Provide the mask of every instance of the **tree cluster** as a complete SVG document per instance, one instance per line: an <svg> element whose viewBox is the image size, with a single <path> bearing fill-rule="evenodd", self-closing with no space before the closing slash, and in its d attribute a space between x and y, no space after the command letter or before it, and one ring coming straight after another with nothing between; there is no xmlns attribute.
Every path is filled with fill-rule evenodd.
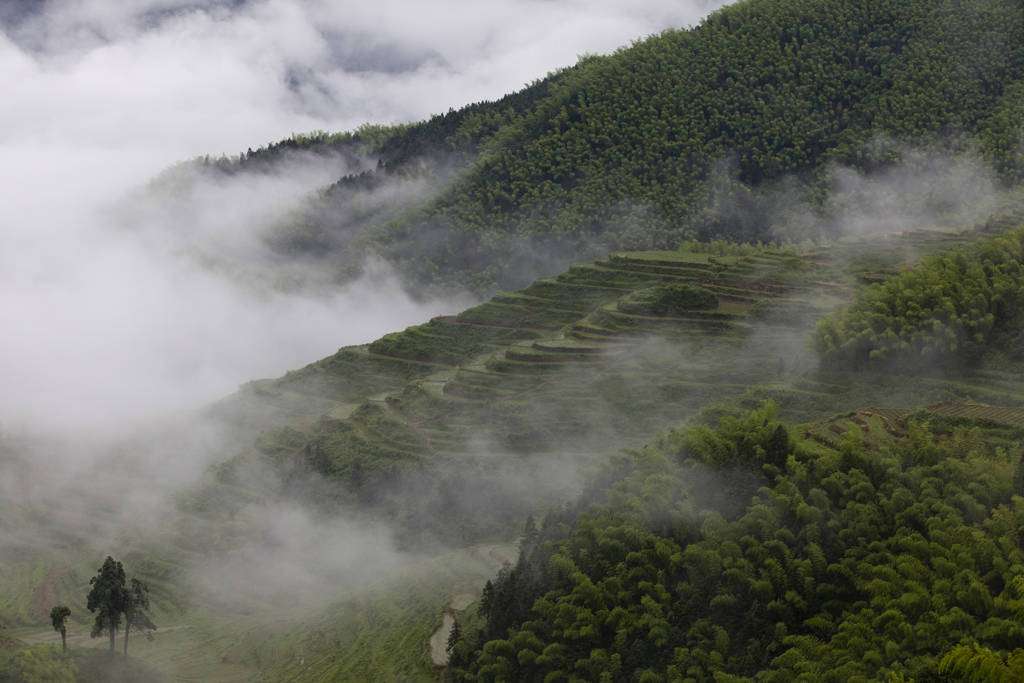
<svg viewBox="0 0 1024 683"><path fill-rule="evenodd" d="M814 346L825 364L847 368L891 362L920 364L976 361L988 349L995 348L1019 354L1021 329L1024 318L1024 228L1020 228L982 242L970 253L960 250L940 254L925 260L921 265L864 291L850 306L827 316L820 321L814 334Z"/></svg>
<svg viewBox="0 0 1024 683"><path fill-rule="evenodd" d="M87 608L96 615L91 635L97 637L107 634L109 638L110 652L114 652L116 632L124 625L124 654L127 655L129 632L133 629L156 629L145 610L149 608L148 585L136 578L127 581L122 563L108 556L98 571L97 575L90 579L91 590L87 596Z"/></svg>
<svg viewBox="0 0 1024 683"><path fill-rule="evenodd" d="M772 405L721 422L718 427L673 432L607 468L574 508L550 514L537 534L524 543L519 562L492 581L481 604L482 627L462 629L453 649L451 672L455 680L732 681L938 680L950 672L1015 671L1024 655L1024 500L1012 490L1009 473L1021 454L1006 455L1005 438L968 422L952 426L920 416L908 421L906 436L848 433L838 448L802 437L775 419Z"/></svg>

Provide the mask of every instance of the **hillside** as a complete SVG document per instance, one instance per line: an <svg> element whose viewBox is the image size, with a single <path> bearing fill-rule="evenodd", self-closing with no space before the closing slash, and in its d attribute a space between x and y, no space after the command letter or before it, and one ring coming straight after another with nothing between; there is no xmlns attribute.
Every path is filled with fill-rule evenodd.
<svg viewBox="0 0 1024 683"><path fill-rule="evenodd" d="M851 301L851 316L880 291L916 292L918 259L926 271L949 259L973 259L1020 238L1022 213L1013 211L964 231L925 230L847 240L805 251L715 243L684 243L674 251L618 252L468 309L336 354L275 380L257 381L210 410L220 421L263 431L252 446L212 469L200 484L176 495L159 533L129 524L117 533L130 561L153 586L163 634L134 648L159 667L227 680L247 680L258 672L303 669L299 681L328 674L370 678L385 670L427 681L433 669L425 646L452 596L468 596L470 609L457 615L465 639L451 673L507 680L521 675L500 660L509 645L483 643L513 638L513 650L533 651L515 628L547 629L545 613L529 612L535 598L560 586L559 553L525 556L542 583L506 584L508 567L494 580L520 606L493 624L475 596L499 567L473 544L513 539L529 514L541 519L546 549L579 537L598 499L602 515L625 516L637 543L677 537L656 510L684 509L686 546L700 543L717 513L745 539L747 518L764 507L748 501L830 462L846 477L868 476L873 487L919 487L924 467L954 469L976 503L969 505L961 490L940 492L960 511L948 524L968 524L982 540L1010 499L1024 386L1021 361L994 344L964 364L933 367L818 363L807 341L821 315ZM212 578L195 584L195 569L215 558L244 560L267 511L290 501L313 507L326 524L350 525L352 519L385 521L398 547L413 554L361 590L344 587L291 595L288 610L257 587L228 592ZM643 647L659 653L640 669L712 671L720 657L737 663L736 676L769 669L842 662L851 644L836 638L872 615L846 612L862 588L852 577L823 614L802 586L778 588L785 599L807 605L768 629L734 632L736 612L662 614L672 628L626 652L610 642L603 650L634 670ZM4 620L32 643L44 638L31 611L32 590L63 565L53 589L81 615L80 590L93 562L81 535L124 523L105 503L87 513L92 525L61 528L59 507L33 496L31 460L25 460L26 477L3 523L23 530L4 551ZM858 652L881 648L883 665L894 671L933 671L944 654L1014 604L1010 551L999 577L978 575L992 600L962 610L972 618L919 650L869 640ZM827 567L862 549L850 531L829 527L837 539L825 557ZM570 647L562 658L536 660L530 667L578 666ZM1007 653L1013 641L978 635L982 648ZM12 445L4 460L30 458L31 444ZM11 663L38 651L14 640ZM671 630L709 620L707 629L687 635ZM48 547L30 540L29 529L47 529ZM683 645L692 656L658 646L664 637ZM827 509L839 514L850 503L838 493ZM827 486L798 482L805 499ZM721 430L673 428L688 419ZM640 509L616 490L633 485ZM637 449L607 465L607 456L624 447ZM793 557L808 550L783 534ZM741 655L765 646L772 660ZM323 612L321 606L326 598L344 606ZM587 555L600 563L603 541ZM774 401L772 412L757 408L765 398ZM626 528L599 517L602 528ZM1006 331L1012 315L991 328ZM750 602L730 586L741 607ZM559 633L536 631L543 642Z"/></svg>
<svg viewBox="0 0 1024 683"><path fill-rule="evenodd" d="M536 282L520 292L502 294L481 305L336 354L279 379L253 384L235 400L290 406L295 415L289 426L266 432L257 443L258 452L288 473L292 495L317 496L326 509L360 509L392 520L400 542L413 549L441 541L455 546L510 535L525 516L583 496L565 514L550 512L542 518L553 539L575 538L592 498L626 501L613 492L637 465L602 466L604 456L621 447L642 447L654 434L690 417L707 424L744 425L734 417L770 398L773 412L748 415L765 437L787 433L786 449L761 474L744 453L774 453L767 445L751 442L735 447L706 431L670 431L642 450L681 482L675 493L633 492L659 510L681 505L697 516L742 514L750 497L776 481L790 451L799 458L838 457L863 432L862 464L898 451L909 469L924 457L932 467L969 452L973 471L994 472L1008 486L1016 463L1024 385L1021 362L993 343L961 364L850 367L813 357L807 341L822 313L851 300L850 316L878 293L897 289L910 298L926 272L947 261L978 261L1020 238L1020 210L967 231L922 231L851 240L802 253L777 249L689 243L672 252L623 252ZM535 674L489 656L509 646L483 644L524 620L540 628L550 615L529 612L534 600L548 591L528 582L503 588L521 607L495 610L505 620L488 624L486 600L461 617L467 639L455 666L484 680L510 680ZM894 671L933 670L971 629L966 626L930 643L915 661L904 645L893 646L884 662ZM701 492L689 460L725 457L709 466L722 493ZM504 570L495 586L522 571L560 577L552 554L533 557L534 569ZM634 521L640 538L667 533L662 522ZM992 329L1020 329L1012 307L1005 306ZM921 287L916 305L945 311L943 300ZM993 515L1011 494L1005 486L981 503ZM699 644L710 658L686 666L713 671L713 647ZM770 668L771 661L751 660L731 673ZM798 431L779 432L778 416L792 424L812 420ZM617 503L601 508L609 515L631 514ZM982 646L1003 650L1007 641L981 639ZM771 652L800 641L794 637L767 648ZM688 623L701 617L688 614L669 618ZM979 624L997 613L973 612ZM804 654L821 667L825 655ZM845 614L837 601L832 623ZM583 485L575 470L591 470ZM661 481L646 469L640 480ZM707 453L694 455L695 438ZM723 661L740 655L721 649ZM514 640L511 653L527 647Z"/></svg>
<svg viewBox="0 0 1024 683"><path fill-rule="evenodd" d="M84 598L99 557L112 552L150 586L157 633L116 664L124 675L154 680L645 680L732 681L961 680L980 668L1011 681L1024 663L1024 266L1024 209L1020 197L1024 62L1024 12L1011 0L875 2L743 0L689 29L669 30L607 56L590 56L496 102L476 103L420 123L298 136L227 159L200 159L168 170L148 188L172 217L208 183L288 173L296 164L339 163L351 172L280 215L240 277L287 289L326 291L382 257L417 294L475 291L478 304L337 352L276 378L252 380L229 397L158 428L127 432L101 453L42 434L0 433L0 680L104 680L105 661L89 649L92 620ZM60 655L46 609L57 599L71 608L71 655ZM215 271L233 257L200 240L187 251ZM177 467L185 461L204 463L189 479Z"/></svg>
<svg viewBox="0 0 1024 683"><path fill-rule="evenodd" d="M675 428L685 419L711 425L773 400L778 421L812 423L789 435L807 434L801 448L842 450L851 425L878 427L882 442L865 445L867 460L886 450L889 437L914 454L928 441L906 416L921 405L953 424L914 416L943 454L947 443L985 444L984 466L1013 467L1013 432L1000 431L999 421L1017 423L1024 398L1022 363L995 344L966 363L933 367L819 363L807 342L821 316L851 300L850 316L880 292L901 291L907 298L921 280L916 262L928 272L946 259L971 261L1019 238L1022 213L1014 210L967 230L925 230L851 239L802 251L719 243L683 243L674 251L617 252L467 309L338 353L277 379L249 383L238 395L211 408L211 416L259 438L210 471L200 484L176 495L159 534L129 525L117 534L132 551L127 558L150 581L165 633L153 645L135 645L150 661L234 680L249 679L254 671L287 668L315 651L321 653L307 672L311 680L330 668L358 678L393 666L425 680L432 669L424 650L407 649L416 632L425 640L452 594L474 596L501 565L482 560L470 545L513 539L525 519L582 497L565 519L549 513L545 524L568 534L598 492L615 488L624 471L602 464L621 447L666 453L670 476L681 476L674 463L692 458ZM297 594L286 616L294 633L279 644L266 635L272 613L283 617L273 599L243 589L231 597L214 583L194 584L193 571L213 558L244 557L254 535L265 534L264 511L293 501L312 507L323 520L383 520L399 548L424 558L373 583L372 597L340 586L327 594L349 606L334 615L307 608ZM53 589L81 615L79 588L92 568L85 537L121 521L103 501L72 526L61 528L59 509L33 488L32 445L11 443L3 454L26 473L3 524L20 531L4 551L5 622L25 637L46 639L33 625L32 588L63 566ZM727 486L738 490L708 504L730 519L761 484L741 473ZM475 605L458 617L469 639L457 667L472 670L473 650L483 644ZM357 642L337 636L308 640L307 629L326 634L358 630ZM320 650L341 642L350 654L340 660ZM48 529L46 548L29 539L34 528ZM1012 315L993 327L1004 341ZM482 632L498 640L507 623ZM383 623L370 617L380 610L392 616Z"/></svg>
<svg viewBox="0 0 1024 683"><path fill-rule="evenodd" d="M738 417L724 419L716 426L671 433L609 465L602 478L569 509L546 516L542 529L527 530L518 563L486 586L475 620L469 620L454 651L453 680L723 680L744 681L955 680L1016 680L1021 660L1024 553L1020 541L1024 477L1021 412L972 411L978 418L950 417L950 405L912 413L868 409L795 429L777 421L771 404Z"/></svg>
<svg viewBox="0 0 1024 683"><path fill-rule="evenodd" d="M717 11L694 28L665 31L605 57L591 56L498 101L473 104L423 122L393 128L365 127L350 134L301 136L230 159L201 164L214 173L269 172L299 150L342 154L360 169L319 192L282 219L267 241L279 254L320 262L334 278L350 278L370 252L391 261L414 288L467 288L479 293L522 287L537 275L555 273L572 262L623 249L671 248L681 237L724 238L745 241L811 237L834 231L841 207L858 197L843 195L846 169L870 176L900 166L947 184L952 193L904 197L929 215L963 209L956 178L940 178L975 152L1008 183L1020 178L1018 146L1024 73L1024 18L1013 0L967 2L885 1L866 5L817 0L782 3L746 0ZM794 211L813 218L794 221Z"/></svg>
<svg viewBox="0 0 1024 683"><path fill-rule="evenodd" d="M565 495L565 487L594 456L635 445L717 401L753 402L759 392L776 396L786 414L801 418L820 414L825 404L836 410L856 408L869 388L815 372L806 340L819 316L850 295L864 267L877 267L879 260L904 264L912 253L971 242L973 234L919 232L872 244L868 241L805 254L777 249L690 244L674 252L622 252L535 282L524 290L498 295L482 305L389 335L363 347L351 347L276 380L250 384L234 402L262 403L281 414L293 411L292 423L261 435L256 448L285 468L294 487L308 479L331 482L334 504L369 506L400 520L409 539L442 534L448 541L472 542ZM928 395L937 400L954 395L988 398L971 388L967 374L959 380L891 378L890 391L916 403ZM522 490L506 479L523 468L532 469L551 489L531 483ZM848 262L853 252L863 261Z"/></svg>

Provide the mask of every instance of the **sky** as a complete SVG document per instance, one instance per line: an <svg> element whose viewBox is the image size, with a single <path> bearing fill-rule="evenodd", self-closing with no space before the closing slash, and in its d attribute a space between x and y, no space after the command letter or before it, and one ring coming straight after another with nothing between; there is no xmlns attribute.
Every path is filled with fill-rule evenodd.
<svg viewBox="0 0 1024 683"><path fill-rule="evenodd" d="M417 121L471 102L498 98L577 60L583 54L604 54L668 27L687 27L724 3L717 1L512 0L484 3L457 0L423 3L393 0L333 2L138 0L68 0L0 5L0 81L6 85L0 113L0 321L0 428L103 430L122 422L187 410L227 394L248 379L278 375L329 354L344 345L368 342L384 333L462 308L467 301L411 302L383 266L372 266L362 282L316 296L249 291L180 257L190 240L226 241L236 248L261 224L346 169L322 162L254 187L212 187L186 215L155 216L151 206L125 213L152 177L177 162L203 155L234 154L302 132L351 130L362 124Z"/></svg>

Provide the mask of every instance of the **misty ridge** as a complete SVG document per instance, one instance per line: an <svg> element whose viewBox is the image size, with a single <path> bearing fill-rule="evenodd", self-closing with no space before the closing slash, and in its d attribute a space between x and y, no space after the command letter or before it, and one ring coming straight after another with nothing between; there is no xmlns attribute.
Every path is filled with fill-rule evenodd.
<svg viewBox="0 0 1024 683"><path fill-rule="evenodd" d="M631 425L621 417L624 406L655 396L658 401L679 400L680 393L651 394L651 379L676 366L691 380L705 361L698 343L648 340L632 348L621 368L605 367L601 403L591 404L583 420L572 410L545 416L563 424L563 435L540 438L545 453L477 471L463 463L442 464L425 487L421 474L401 478L375 494L377 506L406 509L423 524L398 532L358 511L301 502L323 499L323 492L308 497L303 486L322 486L244 459L231 483L246 491L263 491L265 498L239 500L212 514L217 524L234 525L228 542L207 540L223 554L200 561L199 575L211 585L248 567L248 586L271 597L303 586L310 594L345 575L353 586L385 569L414 561L407 551L452 543L451 530L438 533L431 520L444 519L509 519L563 499L580 489L582 480L626 429L639 435L685 420L689 414L675 407L659 422ZM308 271L309 263L291 263L265 239L280 218L341 173L373 167L367 160L353 168L337 158L299 154L272 169L226 175L191 163L170 171L148 188L107 213L117 218L113 239L165 261L164 267L185 275L175 287L197 292L186 300L206 303L227 295L231 309L261 308L262 315L274 318L329 306L343 318L345 300L367 300L366 310L387 309L389 317L376 328L386 332L402 326L389 323L397 299L409 301L408 322L420 322L428 316L404 294L400 279L381 261L354 283L289 287L258 269ZM232 427L207 418L172 418L169 427L144 427L136 438L124 432L124 411L118 411L118 434L95 422L86 429L98 437L96 445L51 443L30 459L20 457L21 474L4 479L33 483L8 500L58 511L44 522L64 528L70 537L93 539L98 552L128 529L139 538L173 538L188 526L197 506L189 492L232 453L247 449L260 430ZM929 157L913 154L913 166L948 182L940 199L918 171L888 168L874 177L839 168L830 171L836 190L823 204L831 208L834 229L856 235L885 215L887 228L963 223L959 210L978 206L970 200L994 201L995 188L983 167L964 158ZM751 359L747 370L735 365L723 381L726 393L758 376L770 380L809 369L807 337L797 328L767 337L757 329L729 352L738 359ZM803 209L791 207L793 182L782 181L783 190L759 191L754 208L732 201L733 221L790 218ZM468 451L482 456L508 449L506 432L494 432L484 420L472 435ZM572 369L559 383L591 393L593 378ZM401 180L357 196L352 202L373 202L401 188ZM321 540L329 536L344 550L325 554ZM535 420L528 405L519 418L521 430ZM436 313L453 313L446 301ZM293 356L293 367L310 359ZM222 305L218 314L238 315ZM757 360L770 355L774 364Z"/></svg>
<svg viewBox="0 0 1024 683"><path fill-rule="evenodd" d="M6 403L6 421L15 424L45 418L51 425L71 422L79 429L102 431L105 417L119 423L133 414L151 418L172 410L188 410L226 394L250 378L280 373L347 343L363 342L396 327L452 309L452 302L415 302L402 292L400 281L387 266L370 256L359 264L360 277L342 284L325 274L318 276L313 263L286 261L266 246L267 234L284 213L346 168L337 159L309 158L288 162L278 171L223 178L197 176L169 197L145 190L109 206L77 214L74 240L54 246L31 245L37 263L56 266L48 272L15 268L2 295L14 330L4 343L10 359L21 359L8 372L11 399L20 392L18 403ZM103 374L116 363L135 381L109 383ZM116 406L85 399L96 391L110 394ZM46 301L46 324L41 324L39 302ZM59 378L63 388L41 400ZM30 358L46 351L52 363ZM58 407L52 401L62 394L68 403Z"/></svg>

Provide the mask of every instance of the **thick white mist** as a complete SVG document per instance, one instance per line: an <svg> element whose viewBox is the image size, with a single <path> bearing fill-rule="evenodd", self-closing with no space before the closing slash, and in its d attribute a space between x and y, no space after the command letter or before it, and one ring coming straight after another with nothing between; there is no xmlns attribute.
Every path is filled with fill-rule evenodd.
<svg viewBox="0 0 1024 683"><path fill-rule="evenodd" d="M243 187L212 187L180 216L158 215L138 204L139 190L156 174L178 161L205 154L231 154L311 129L350 130L363 123L416 120L472 101L498 97L589 52L607 52L645 34L693 23L723 2L557 3L519 0L486 5L449 0L442 7L410 12L408 4L388 1L341 9L328 2L296 3L271 0L241 3L151 0L141 3L86 0L0 11L0 77L6 85L0 125L0 424L46 431L61 428L101 430L133 420L189 408L229 392L247 379L275 375L325 355L343 345L363 342L441 312L454 312L463 302L413 303L399 291L394 276L377 267L356 284L310 296L246 288L234 274L202 267L188 256L192 247L235 264L262 257L254 237L258 227L307 192L338 177L342 169L325 161ZM133 222L123 220L125 206L133 206Z"/></svg>

